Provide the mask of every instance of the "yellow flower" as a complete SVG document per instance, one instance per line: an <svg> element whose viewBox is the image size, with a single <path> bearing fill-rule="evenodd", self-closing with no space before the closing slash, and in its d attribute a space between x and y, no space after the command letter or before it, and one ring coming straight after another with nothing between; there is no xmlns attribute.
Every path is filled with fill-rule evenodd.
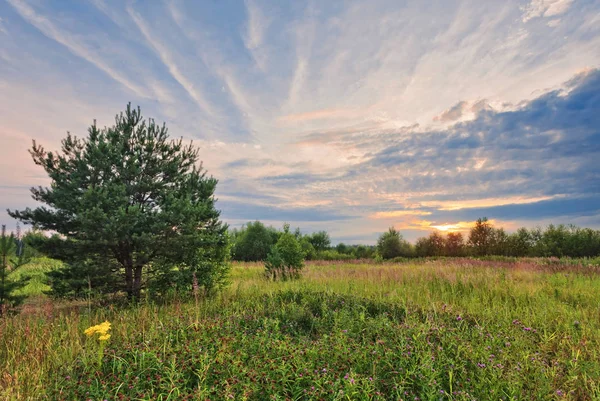
<svg viewBox="0 0 600 401"><path fill-rule="evenodd" d="M98 325L92 326L85 330L84 333L88 336L90 337L97 333L100 334L101 337L107 335L107 334L111 327L111 323L107 321L104 322ZM110 336L106 339L110 338Z"/></svg>
<svg viewBox="0 0 600 401"><path fill-rule="evenodd" d="M101 335L98 339L100 341L105 341L109 339L110 339L111 335L109 334L103 334L105 335Z"/></svg>

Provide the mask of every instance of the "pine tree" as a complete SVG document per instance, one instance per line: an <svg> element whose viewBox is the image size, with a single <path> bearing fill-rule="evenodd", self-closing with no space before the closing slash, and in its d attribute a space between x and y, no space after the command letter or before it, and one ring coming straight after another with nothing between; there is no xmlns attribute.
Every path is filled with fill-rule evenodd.
<svg viewBox="0 0 600 401"><path fill-rule="evenodd" d="M54 241L61 241L55 256L69 264L71 269L101 269L104 258L116 262L122 287L109 289L115 291L124 289L130 298L139 297L144 284L143 274L153 262L167 262L174 266L196 270L202 266L203 273L210 275L221 269L207 271L202 249L213 247L222 248L227 246L227 227L219 219L220 213L215 207L214 193L217 183L215 178L206 176L199 159L198 151L192 144L184 145L181 139L175 140L170 139L165 125L157 125L153 119L144 120L139 107L133 110L129 104L124 112L116 116L115 126L99 129L95 123L89 128L87 138L81 139L69 134L63 139L61 152L48 152L34 141L31 152L34 162L45 170L51 180L51 187L32 188L33 199L45 205L34 209L27 208L23 211L9 211L10 215L24 223L60 234ZM222 259L225 253L207 252ZM215 267L224 260L211 260ZM203 280L208 283L216 280Z"/></svg>
<svg viewBox="0 0 600 401"><path fill-rule="evenodd" d="M4 315L6 311L22 302L24 296L15 294L16 290L20 289L27 284L27 278L25 277L21 280L16 281L9 279L9 274L25 264L28 263L30 258L26 255L19 228L17 226L17 235L12 233L6 234L6 226L2 224L0 235L0 316Z"/></svg>

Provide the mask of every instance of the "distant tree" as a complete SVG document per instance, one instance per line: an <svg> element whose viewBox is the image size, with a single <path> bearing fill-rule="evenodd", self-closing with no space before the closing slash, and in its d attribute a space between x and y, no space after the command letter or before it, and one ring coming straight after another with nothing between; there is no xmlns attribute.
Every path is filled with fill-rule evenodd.
<svg viewBox="0 0 600 401"><path fill-rule="evenodd" d="M429 239L428 237L420 237L416 240L415 245L415 252L416 256L421 257L425 257L430 256L432 252L430 248L430 244Z"/></svg>
<svg viewBox="0 0 600 401"><path fill-rule="evenodd" d="M370 247L363 245L359 245L353 250L354 256L357 259L368 259L373 257L374 251L372 247Z"/></svg>
<svg viewBox="0 0 600 401"><path fill-rule="evenodd" d="M391 226L388 231L382 234L379 238L377 242L377 253L384 259L390 259L395 257L404 256L409 256L410 252L409 248L409 244L405 241L400 233Z"/></svg>
<svg viewBox="0 0 600 401"><path fill-rule="evenodd" d="M220 264L223 260L202 260L205 247L227 247L227 227L219 219L214 196L217 180L207 176L200 163L198 151L192 144L184 145L181 140L170 140L165 124L157 125L152 119L144 120L139 109L132 109L129 104L124 113L117 115L113 127L99 129L95 123L89 128L87 138L80 139L70 134L63 140L61 153L48 152L34 142L30 152L35 163L45 170L51 181L50 187L32 188L33 199L45 205L37 208L8 212L12 217L41 229L53 231L59 234L61 254L56 256L68 263L72 273L86 265L92 270L105 268L96 263L107 257L118 264L122 287L109 289L113 291L124 289L130 298L138 298L144 285L144 273L155 261L166 261L182 269L196 270L208 263ZM202 274L222 274L221 270L203 269Z"/></svg>
<svg viewBox="0 0 600 401"><path fill-rule="evenodd" d="M449 232L446 237L444 245L445 251L445 256L464 256L464 239L462 233L458 232Z"/></svg>
<svg viewBox="0 0 600 401"><path fill-rule="evenodd" d="M493 241L494 229L486 217L477 219L475 225L470 231L468 243L472 250L474 255L478 256L489 255L493 248Z"/></svg>
<svg viewBox="0 0 600 401"><path fill-rule="evenodd" d="M509 250L510 242L510 237L502 227L497 229L493 229L490 241L490 253L494 255L506 256L510 256L510 248Z"/></svg>
<svg viewBox="0 0 600 401"><path fill-rule="evenodd" d="M295 235L290 232L289 224L285 223L283 232L269 254L266 260L265 267L267 276L273 279L294 279L300 277L300 273L304 265L304 253L300 243Z"/></svg>
<svg viewBox="0 0 600 401"><path fill-rule="evenodd" d="M534 242L532 234L525 228L519 228L516 232L509 235L508 239L508 243L507 247L509 252L509 256L522 257L527 256L531 254L534 246Z"/></svg>
<svg viewBox="0 0 600 401"><path fill-rule="evenodd" d="M540 256L549 256L560 257L567 256L567 245L570 234L569 230L565 225L561 224L557 226L550 224L542 235L541 241L544 254Z"/></svg>
<svg viewBox="0 0 600 401"><path fill-rule="evenodd" d="M340 243L335 246L335 250L339 253L342 254L346 254L350 253L351 249L349 246L343 243Z"/></svg>
<svg viewBox="0 0 600 401"><path fill-rule="evenodd" d="M299 241L306 260L313 260L317 257L317 253L314 247L309 240L308 236L302 236Z"/></svg>
<svg viewBox="0 0 600 401"><path fill-rule="evenodd" d="M429 237L422 237L418 239L415 245L415 251L417 256L425 257L426 256L445 256L445 240L443 235L436 231L430 233Z"/></svg>
<svg viewBox="0 0 600 401"><path fill-rule="evenodd" d="M327 249L331 246L331 241L329 235L326 231L319 231L312 234L307 238L317 252L323 251Z"/></svg>
<svg viewBox="0 0 600 401"><path fill-rule="evenodd" d="M432 231L429 236L429 241L431 245L430 248L433 254L430 256L443 256L445 253L445 241L443 235L436 231Z"/></svg>
<svg viewBox="0 0 600 401"><path fill-rule="evenodd" d="M22 302L24 296L15 294L15 292L27 284L27 277L17 281L9 279L9 274L30 261L25 252L24 243L20 235L20 231L17 228L17 235L12 233L6 234L6 226L2 225L0 233L0 317L4 315L6 311Z"/></svg>
<svg viewBox="0 0 600 401"><path fill-rule="evenodd" d="M269 253L272 247L277 241L278 235L273 233L274 229L267 227L259 221L248 222L237 234L234 238L234 242L232 251L234 260L247 261L264 261Z"/></svg>

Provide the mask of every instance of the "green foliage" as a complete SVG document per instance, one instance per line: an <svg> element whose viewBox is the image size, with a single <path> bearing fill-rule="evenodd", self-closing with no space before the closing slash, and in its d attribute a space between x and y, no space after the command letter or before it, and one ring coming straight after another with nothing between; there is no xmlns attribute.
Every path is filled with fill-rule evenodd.
<svg viewBox="0 0 600 401"><path fill-rule="evenodd" d="M329 235L326 231L319 231L313 233L307 237L308 241L312 244L316 252L321 252L327 250L331 245L331 241Z"/></svg>
<svg viewBox="0 0 600 401"><path fill-rule="evenodd" d="M301 237L300 242L301 247L304 254L304 258L307 260L313 260L317 258L317 252L312 244L306 236L303 237Z"/></svg>
<svg viewBox="0 0 600 401"><path fill-rule="evenodd" d="M51 297L57 299L63 298L68 299L85 299L96 298L124 289L120 273L120 266L112 259L98 255L92 255L88 259L78 258L62 265L63 266L55 270L50 270L46 274L50 290L44 292Z"/></svg>
<svg viewBox="0 0 600 401"><path fill-rule="evenodd" d="M354 255L350 254L342 254L335 250L332 249L323 251L317 253L316 259L318 260L329 261L352 260L356 258Z"/></svg>
<svg viewBox="0 0 600 401"><path fill-rule="evenodd" d="M179 140L170 140L166 126L157 125L152 119L144 120L139 109L133 109L128 105L125 112L117 115L114 126L100 129L94 124L90 127L86 138L81 139L69 134L62 142L62 152L48 152L34 142L31 152L34 162L45 170L51 181L51 187L32 188L33 199L45 205L34 209L9 212L12 217L43 230L51 230L60 234L54 242L62 242L55 256L68 264L78 279L112 270L115 264L101 265L107 257L117 264L124 274L120 275L123 286L106 286L106 290L112 292L124 289L130 297L139 297L144 283L143 274L154 260L168 260L175 266L185 265L210 275L213 271L198 267L197 249L208 244L224 247L227 227L220 222L214 196L217 180L207 176L199 161L198 151L190 144L186 146ZM83 269L81 273L75 273L74 269Z"/></svg>
<svg viewBox="0 0 600 401"><path fill-rule="evenodd" d="M374 257L375 252L375 248L372 246L361 245L357 245L353 250L353 254L356 260L357 259L369 259Z"/></svg>
<svg viewBox="0 0 600 401"><path fill-rule="evenodd" d="M27 284L23 287L15 291L15 295L20 295L28 297L42 297L50 291L49 280L47 275L49 272L61 269L63 266L62 262L45 257L32 257L30 262L13 271L9 275L9 280L16 281L26 280Z"/></svg>
<svg viewBox="0 0 600 401"><path fill-rule="evenodd" d="M150 294L155 298L171 299L176 298L183 298L192 294L194 283L194 273L198 285L202 290L205 296L213 294L217 290L224 288L229 282L229 273L231 268L230 255L231 242L227 238L223 238L224 244L207 244L197 249L194 262L190 265L173 266L169 260L158 260L150 266L148 288Z"/></svg>
<svg viewBox="0 0 600 401"><path fill-rule="evenodd" d="M233 241L232 254L233 260L244 261L264 261L269 253L272 247L277 241L280 235L278 231L272 227L267 227L259 221L249 222L239 230L233 230L232 235Z"/></svg>
<svg viewBox="0 0 600 401"><path fill-rule="evenodd" d="M472 251L475 256L482 256L491 254L494 247L494 230L491 224L486 217L484 217L477 220L474 227L470 231L468 243Z"/></svg>
<svg viewBox="0 0 600 401"><path fill-rule="evenodd" d="M21 267L30 261L30 257L26 254L25 245L17 229L17 235L12 233L7 234L5 225L2 225L0 233L0 317L6 314L7 311L21 303L25 297L17 292L27 284L29 277L25 276L15 279L14 274Z"/></svg>
<svg viewBox="0 0 600 401"><path fill-rule="evenodd" d="M347 245L343 243L340 243L335 246L334 250L340 254L348 254L351 252L351 248Z"/></svg>
<svg viewBox="0 0 600 401"><path fill-rule="evenodd" d="M411 256L412 252L410 244L404 240L399 232L392 227L390 227L388 231L382 234L377 241L377 253L384 259L390 259L401 256Z"/></svg>
<svg viewBox="0 0 600 401"><path fill-rule="evenodd" d="M458 232L451 232L446 235L444 246L444 256L465 256L465 248L464 239L462 233Z"/></svg>
<svg viewBox="0 0 600 401"><path fill-rule="evenodd" d="M274 279L294 279L300 277L300 273L304 265L304 253L300 243L294 234L289 231L289 225L285 223L283 232L280 236L279 239L268 255L265 265L266 273L267 277Z"/></svg>
<svg viewBox="0 0 600 401"><path fill-rule="evenodd" d="M426 238L419 238L415 245L415 251L416 255L421 257L426 256L442 256L446 254L446 242L443 236L439 232L434 231Z"/></svg>

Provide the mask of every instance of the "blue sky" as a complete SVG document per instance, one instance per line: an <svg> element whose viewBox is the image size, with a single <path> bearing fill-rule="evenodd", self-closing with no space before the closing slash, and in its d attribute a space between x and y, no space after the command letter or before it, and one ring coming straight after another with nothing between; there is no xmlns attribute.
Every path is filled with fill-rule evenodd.
<svg viewBox="0 0 600 401"><path fill-rule="evenodd" d="M93 119L108 126L129 101L141 107L144 115L166 123L173 136L194 139L206 169L220 180L217 192L223 219L235 227L255 218L279 227L285 220L307 232L328 229L334 241L373 243L379 233L394 225L410 240L436 229L466 230L477 217L486 216L510 231L518 227L563 223L600 228L600 6L597 0L439 1L360 1L129 1L90 0L53 2L37 0L0 0L0 221L14 227L3 209L33 206L28 187L49 184L42 170L33 164L27 152L33 138L49 149L56 149L67 131L83 136Z"/></svg>

